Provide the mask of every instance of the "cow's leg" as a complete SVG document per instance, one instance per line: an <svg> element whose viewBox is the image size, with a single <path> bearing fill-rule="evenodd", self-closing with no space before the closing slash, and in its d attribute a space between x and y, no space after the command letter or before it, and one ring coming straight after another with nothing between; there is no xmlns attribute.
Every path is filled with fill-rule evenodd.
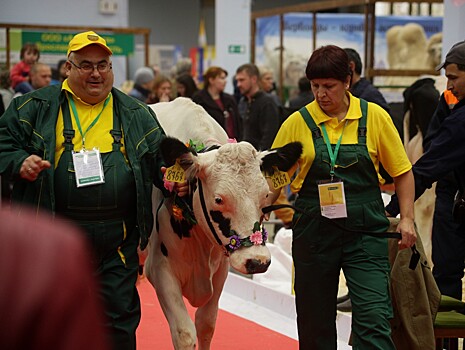
<svg viewBox="0 0 465 350"><path fill-rule="evenodd" d="M154 287L160 304L164 314L169 324L173 345L176 350L191 350L195 349L196 341L196 331L195 326L189 315L183 299L179 280L175 277L167 263L157 264L157 267L151 264L150 257L146 264L146 274L149 281Z"/></svg>
<svg viewBox="0 0 465 350"><path fill-rule="evenodd" d="M213 289L213 294L210 300L204 305L198 308L195 314L195 325L197 332L197 337L199 346L199 350L209 350L215 328L218 311L218 307L219 299L221 295L228 272L229 263L227 259L224 258L218 270L214 275L212 279Z"/></svg>

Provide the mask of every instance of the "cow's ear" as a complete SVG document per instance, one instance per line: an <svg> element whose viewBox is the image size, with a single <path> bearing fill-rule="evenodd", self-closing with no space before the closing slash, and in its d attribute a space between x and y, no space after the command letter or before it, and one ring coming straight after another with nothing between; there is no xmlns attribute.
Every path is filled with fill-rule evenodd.
<svg viewBox="0 0 465 350"><path fill-rule="evenodd" d="M282 147L262 152L262 162L261 166L262 170L268 175L272 174L274 171L273 167L277 167L280 171L288 171L297 161L300 157L302 153L302 144L299 142L292 142Z"/></svg>
<svg viewBox="0 0 465 350"><path fill-rule="evenodd" d="M190 150L183 142L176 138L171 137L167 137L161 141L160 146L160 150L167 167L174 165L177 159L179 159L179 163L185 170L189 168L193 163L193 155Z"/></svg>

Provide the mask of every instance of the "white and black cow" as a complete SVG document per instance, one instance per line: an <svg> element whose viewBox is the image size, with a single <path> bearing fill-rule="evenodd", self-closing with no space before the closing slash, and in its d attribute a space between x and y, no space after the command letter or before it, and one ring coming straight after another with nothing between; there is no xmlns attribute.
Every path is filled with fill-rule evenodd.
<svg viewBox="0 0 465 350"><path fill-rule="evenodd" d="M262 169L272 170L273 166L285 171L297 161L302 151L301 143L290 144L278 150L259 152L247 142L229 143L226 133L202 107L185 98L178 98L173 101L151 105L168 137L161 145L161 151L168 165L174 164L176 160L181 164L191 185L191 196L163 201L158 190L154 200L154 208L159 208L156 212L156 227L150 239L144 272L155 289L163 311L168 321L175 349L194 349L197 343L200 350L209 349L215 327L218 309L218 303L230 266L243 273L258 273L266 271L271 261L270 253L265 245L266 233L260 224L262 214L261 210L266 204L269 188ZM197 309L194 323L189 316L183 300L183 296ZM191 140L206 147L206 152L197 152L185 145Z"/></svg>

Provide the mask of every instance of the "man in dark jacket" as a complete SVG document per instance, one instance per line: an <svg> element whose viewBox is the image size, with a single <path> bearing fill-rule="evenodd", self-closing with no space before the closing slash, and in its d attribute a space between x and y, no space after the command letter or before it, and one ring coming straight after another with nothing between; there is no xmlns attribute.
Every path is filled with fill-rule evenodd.
<svg viewBox="0 0 465 350"><path fill-rule="evenodd" d="M14 99L0 121L0 174L13 178L12 207L21 215L23 207L32 206L37 214L42 209L78 224L91 243L95 270L100 282L100 292L105 303L106 325L115 349L135 349L135 332L140 320L140 302L136 287L138 272L138 245L144 250L153 226L151 196L153 184L163 190L159 144L164 137L164 133L151 109L112 87L114 79L111 58L112 52L104 39L93 31L76 34L69 43L66 67L69 76L62 84L44 88Z"/></svg>
<svg viewBox="0 0 465 350"><path fill-rule="evenodd" d="M265 150L270 148L280 126L280 118L278 108L272 98L259 88L259 71L257 66L253 64L244 64L239 67L236 72L236 76L237 86L243 96L239 103L239 112L241 116L243 125L243 130L242 139L249 142L258 150Z"/></svg>
<svg viewBox="0 0 465 350"><path fill-rule="evenodd" d="M356 50L349 48L344 49L348 55L349 59L349 65L352 72L352 78L351 82L350 91L355 97L361 98L369 102L373 102L379 105L389 113L390 113L390 109L385 99L379 90L374 86L366 79L361 77L362 69L362 64L360 56Z"/></svg>
<svg viewBox="0 0 465 350"><path fill-rule="evenodd" d="M462 196L465 185L465 144L463 141L463 135L465 135L465 40L454 45L446 56L445 62L436 68L439 69L444 68L447 79L447 89L457 98L458 103L454 105L446 119L445 119L431 138L429 148L413 166L413 171L415 178L415 198L420 197L426 189L431 187L434 182L443 178L453 171ZM458 226L456 232L465 238L465 212L459 212L456 218ZM396 216L399 211L399 207L396 195L394 195L390 203L386 208L387 212L392 216ZM463 277L463 266L461 273Z"/></svg>

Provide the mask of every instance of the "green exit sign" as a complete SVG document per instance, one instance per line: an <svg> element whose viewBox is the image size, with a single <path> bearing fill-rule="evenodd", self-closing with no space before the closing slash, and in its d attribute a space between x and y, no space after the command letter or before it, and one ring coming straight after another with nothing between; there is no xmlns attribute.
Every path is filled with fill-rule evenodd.
<svg viewBox="0 0 465 350"><path fill-rule="evenodd" d="M229 45L228 48L228 52L234 54L244 54L245 52L245 45Z"/></svg>

